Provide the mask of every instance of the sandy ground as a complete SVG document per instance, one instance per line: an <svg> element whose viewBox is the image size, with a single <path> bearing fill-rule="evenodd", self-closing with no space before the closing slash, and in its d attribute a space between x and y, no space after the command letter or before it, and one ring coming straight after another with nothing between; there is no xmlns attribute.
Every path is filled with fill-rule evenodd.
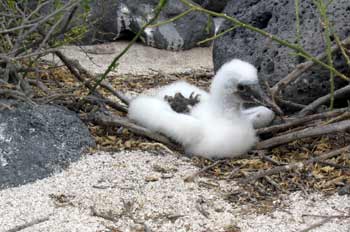
<svg viewBox="0 0 350 232"><path fill-rule="evenodd" d="M336 215L350 215L350 197L336 195L327 197L315 194L303 198L301 193L296 193L286 197L280 202L275 202L280 206L274 211L267 214L257 214L246 206L236 205L225 200L225 195L236 188L233 184L222 180L218 181L202 177L196 178L194 182L185 182L184 178L198 169L190 164L189 158L179 157L172 154L157 155L135 151L114 154L102 153L88 155L65 171L43 180L23 186L0 191L0 231L5 232L16 227L35 220L48 217L46 221L29 227L20 231L27 232L37 232L41 231L60 232L75 231L79 232L116 231L142 231L169 232L194 231L198 232L211 231L234 231L227 228L239 227L242 232L259 231L299 231L325 219L313 216L301 216L305 214L309 214L325 216ZM333 219L312 231L328 232L333 231L345 232L350 231L350 218L345 219ZM105 219L108 214L113 220ZM95 210L99 216L93 216Z"/></svg>
<svg viewBox="0 0 350 232"><path fill-rule="evenodd" d="M137 76L140 75L154 74L160 71L166 74L179 73L189 73L198 70L213 70L212 53L212 47L201 47L179 52L174 51L162 50L150 47L137 43L120 59L119 66L110 75L120 75L129 74ZM128 43L124 41L120 41L112 43L79 47L73 46L67 46L62 49L62 52L71 58L79 60L80 64L92 73L99 74L103 73L115 56L125 48ZM51 56L46 56L46 59L55 63L59 63L59 58Z"/></svg>
<svg viewBox="0 0 350 232"><path fill-rule="evenodd" d="M258 214L247 206L235 204L226 200L225 196L238 188L231 182L201 177L196 178L194 182L185 182L184 178L198 171L188 159L168 153L160 155L134 151L111 154L99 153L87 156L64 171L45 179L19 187L0 191L0 232L19 231L19 227L43 218L43 222L24 228L20 232L108 232L135 232L139 231L150 232L252 232L259 231L263 232L300 231L325 219L315 216L302 216L306 214L326 216L350 214L350 196L325 196L318 194L304 196L300 193L295 193L275 202L276 210L263 214ZM182 52L175 52L160 50L136 44L122 60L116 74L127 74L142 75L159 70L165 73L176 73L191 72L205 68L212 68L211 48L198 48ZM76 47L66 47L64 53L78 60L93 73L102 73L115 55L127 45L124 41L95 47L85 47L85 52ZM325 232L350 232L350 218L334 218L312 231Z"/></svg>

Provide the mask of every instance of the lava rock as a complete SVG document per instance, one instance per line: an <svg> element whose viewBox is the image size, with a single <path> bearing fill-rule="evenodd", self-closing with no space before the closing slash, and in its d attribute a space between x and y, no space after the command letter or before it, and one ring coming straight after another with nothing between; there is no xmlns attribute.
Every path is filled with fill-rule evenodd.
<svg viewBox="0 0 350 232"><path fill-rule="evenodd" d="M67 167L72 162L78 160L81 156L83 149L94 145L94 141L85 125L81 121L75 114L63 108L49 105L42 105L32 106L27 104L1 101L2 104L10 105L10 108L3 107L0 111L0 189L16 186L44 178L55 172Z"/></svg>
<svg viewBox="0 0 350 232"><path fill-rule="evenodd" d="M258 69L260 78L267 81L271 86L283 78L294 69L296 65L306 60L291 54L292 50L276 43L261 35L243 28L241 28L225 34L214 42L213 56L215 71L227 61L235 57L248 61L255 65ZM242 21L255 26L292 43L296 43L296 22L294 0L231 0L227 5L224 11L227 14L233 16ZM302 104L307 104L319 97L329 93L330 89L329 78L329 72L316 64L313 68L303 74L300 79L289 86L283 91L283 95L284 99L293 101ZM300 1L300 21L301 39L300 43L303 48L315 56L325 51L325 47L324 36L319 14L312 1ZM333 23L333 29L342 40L350 35L350 1L346 0L338 0L331 3L328 8L329 21ZM342 55L336 54L334 61L335 67L342 72L346 71L346 66ZM334 85L339 88L347 83L337 77ZM219 30L224 30L233 25L226 21Z"/></svg>
<svg viewBox="0 0 350 232"><path fill-rule="evenodd" d="M349 195L350 197L350 184L348 184L343 187L339 188L338 193L340 196L347 195Z"/></svg>
<svg viewBox="0 0 350 232"><path fill-rule="evenodd" d="M192 0L195 2L200 5L204 8L213 11L218 12L222 12L224 9L229 0L196 0Z"/></svg>
<svg viewBox="0 0 350 232"><path fill-rule="evenodd" d="M153 15L153 11L158 4L158 0L124 0L118 1L108 0L106 1L93 1L91 8L92 10L89 19L90 22L94 22L89 26L89 31L83 41L89 44L98 42L111 41L124 36L132 36L138 32L141 28ZM214 34L214 24L211 18L205 14L198 12L191 12L191 13L175 22L168 23L159 27L151 28L147 28L140 38L147 45L161 49L176 50L190 49L196 46L198 42ZM168 1L156 23L167 20L189 9L178 0Z"/></svg>
<svg viewBox="0 0 350 232"><path fill-rule="evenodd" d="M118 39L131 39L142 27L147 22L154 16L154 11L159 1L157 0L119 0L121 1L110 0L100 1L96 0L89 1L88 7L82 3L75 12L70 22L70 27L84 25L86 22L86 32L78 43L85 45L114 41ZM184 50L196 47L198 42L214 35L215 27L212 17L200 12L191 12L191 13L173 22L157 27L151 28L147 28L141 36L141 41L147 45L161 49L176 50ZM179 0L170 0L166 4L155 23L161 22L169 19L189 9ZM52 13L55 9L55 3L50 3L42 7L39 12L46 15ZM224 6L225 1L214 4L214 1L203 1L202 4L210 8L217 9ZM28 4L31 9L35 9L39 2L30 0ZM67 21L71 11L67 11L65 17L67 18L63 22ZM70 0L60 0L63 5ZM87 20L82 16L88 14ZM90 8L87 14L85 8Z"/></svg>
<svg viewBox="0 0 350 232"><path fill-rule="evenodd" d="M83 44L90 44L101 43L105 42L112 41L118 38L122 38L128 35L127 28L129 17L128 12L124 12L120 3L120 1L110 0L101 1L95 0L97 1L91 1L90 6L90 11L87 24L88 24L88 29L82 40Z"/></svg>

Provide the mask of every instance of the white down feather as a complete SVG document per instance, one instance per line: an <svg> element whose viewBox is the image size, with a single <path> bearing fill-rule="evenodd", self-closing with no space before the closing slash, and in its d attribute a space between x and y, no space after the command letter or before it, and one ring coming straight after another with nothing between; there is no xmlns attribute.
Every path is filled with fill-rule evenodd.
<svg viewBox="0 0 350 232"><path fill-rule="evenodd" d="M257 81L257 72L254 66L246 62L235 59L223 65L220 69L219 69L212 82L209 93L183 81L179 81L161 88L155 91L150 95L141 95L137 97L130 103L128 117L137 123L149 129L163 134L171 138L182 145L185 149L186 153L211 158L234 157L245 153L253 147L257 141L251 118L241 111L242 100L234 95L237 85L241 81ZM192 108L189 114L176 113L164 99L164 95L173 96L178 92L188 98L193 92L200 95L200 102Z"/></svg>

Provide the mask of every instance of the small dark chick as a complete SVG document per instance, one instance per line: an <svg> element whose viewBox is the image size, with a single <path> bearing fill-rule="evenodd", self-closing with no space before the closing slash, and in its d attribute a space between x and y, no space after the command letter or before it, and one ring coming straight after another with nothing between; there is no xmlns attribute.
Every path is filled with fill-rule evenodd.
<svg viewBox="0 0 350 232"><path fill-rule="evenodd" d="M164 98L170 105L173 110L178 113L189 113L192 107L196 105L200 100L200 96L199 94L195 95L193 91L189 97L189 98L184 97L180 92L179 92L174 95L175 96L170 96L166 95Z"/></svg>

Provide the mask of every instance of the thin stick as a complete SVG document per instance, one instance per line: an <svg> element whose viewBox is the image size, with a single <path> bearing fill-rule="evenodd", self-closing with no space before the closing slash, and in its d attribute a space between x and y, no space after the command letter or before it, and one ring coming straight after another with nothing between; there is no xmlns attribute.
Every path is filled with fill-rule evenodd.
<svg viewBox="0 0 350 232"><path fill-rule="evenodd" d="M4 89L0 89L0 95L9 96L15 99L21 100L30 104L31 105L35 105L37 104L33 101L31 99L21 92L16 90Z"/></svg>
<svg viewBox="0 0 350 232"><path fill-rule="evenodd" d="M184 179L185 182L192 182L195 178L196 177L202 173L206 172L207 170L211 169L216 166L227 161L228 160L219 160L201 169L193 174L188 176L185 178Z"/></svg>
<svg viewBox="0 0 350 232"><path fill-rule="evenodd" d="M193 11L195 10L191 8L179 14L174 17L169 19L170 20L167 20L154 24L147 26L151 28L154 27L159 27L163 25L171 23L187 15Z"/></svg>
<svg viewBox="0 0 350 232"><path fill-rule="evenodd" d="M84 78L79 72L83 73L87 75L91 81L94 77L85 69L77 62L75 62L68 58L60 51L56 51L55 53L65 65L74 76L81 82L91 91L92 91L93 87L91 83ZM123 112L127 112L126 107L115 102L114 103L112 102L108 99L104 97L101 94L97 94L105 103L109 105L113 108L117 110L119 110ZM125 100L121 95L110 86L105 83L104 83L100 85L116 96L124 102ZM76 69L80 70L78 72Z"/></svg>
<svg viewBox="0 0 350 232"><path fill-rule="evenodd" d="M294 2L295 4L295 8L296 24L296 40L298 45L301 46L301 40L300 23L300 11L299 7L300 3L299 0L295 0Z"/></svg>
<svg viewBox="0 0 350 232"><path fill-rule="evenodd" d="M313 0L313 1L316 6L317 10L318 10L321 17L321 24L324 30L324 38L326 46L327 62L329 66L334 67L333 60L332 50L331 31L331 26L332 26L329 21L329 19L327 15L327 9L328 7L323 0ZM334 80L334 73L331 69L330 72L330 80L329 78L330 86L330 103L329 107L332 111L334 107L334 93L335 89Z"/></svg>
<svg viewBox="0 0 350 232"><path fill-rule="evenodd" d="M65 60L63 61L66 66L69 65L74 67L69 68L70 71L72 68L76 68L79 72L79 75L78 73L74 74L74 73L71 74L76 75L78 74L79 76L80 77L76 77L82 82L87 84L85 84L91 91L93 90L93 86L86 80L80 75L82 74L86 75L87 79L91 82L97 78L92 74L79 63L79 61L74 61L65 56L62 52L59 52L54 54L59 55L60 60ZM103 80L100 84L100 86L112 94L120 100L125 104L128 105L130 101L129 99L124 96L124 95L117 91L105 80Z"/></svg>
<svg viewBox="0 0 350 232"><path fill-rule="evenodd" d="M349 68L350 66L350 59L347 53L346 52L346 47L345 49L344 45L342 41L341 42L339 37L335 32L333 35L335 39L336 43L340 50L344 58L346 63L348 66Z"/></svg>
<svg viewBox="0 0 350 232"><path fill-rule="evenodd" d="M310 60L303 63L297 65L294 70L285 77L278 82L271 88L272 96L274 98L278 95L279 91L290 83L294 81L302 74L308 70L314 65L315 65L315 61ZM327 57L327 53L323 53L317 56L316 55L316 59L321 60L325 59ZM341 42L344 46L349 45L350 45L350 37L347 38ZM331 53L337 52L339 49L339 45L335 45L331 47Z"/></svg>
<svg viewBox="0 0 350 232"><path fill-rule="evenodd" d="M300 116L304 116L311 113L312 112L318 107L323 104L327 103L331 98L333 96L330 94L328 94L324 96L317 99L308 105L303 109L300 112ZM350 85L348 85L339 89L334 92L334 97L336 98L340 98L344 97L348 94L350 93Z"/></svg>
<svg viewBox="0 0 350 232"><path fill-rule="evenodd" d="M92 115L89 115L88 120L100 125L111 126L120 126L128 128L130 131L136 134L147 137L151 139L162 143L166 145L171 148L178 149L178 146L177 146L171 141L166 137L162 135L152 131L148 129L137 125L133 123L127 119L126 118L109 115L107 115L100 113L96 113Z"/></svg>
<svg viewBox="0 0 350 232"><path fill-rule="evenodd" d="M350 218L350 215L323 215L307 214L302 214L302 217L311 217L326 218L330 218L328 217L335 218Z"/></svg>
<svg viewBox="0 0 350 232"><path fill-rule="evenodd" d="M325 218L319 222L318 222L314 224L313 224L307 228L304 229L299 232L307 232L319 227L325 224L331 220L332 219L334 218L330 217L327 217L329 218Z"/></svg>
<svg viewBox="0 0 350 232"><path fill-rule="evenodd" d="M290 120L283 124L270 126L270 127L261 128L256 130L257 134L274 133L281 131L283 131L294 127L299 126L308 122L320 119L335 117L342 114L342 113L347 112L350 110L349 108L343 108L339 109L322 113L316 114L311 115L294 119Z"/></svg>
<svg viewBox="0 0 350 232"><path fill-rule="evenodd" d="M296 169L301 169L308 165L324 160L329 159L336 156L346 152L350 152L350 145L347 146L336 150L334 150L329 152L313 158L307 160L302 162L297 162L282 166L279 166L271 169L260 171L258 173L247 176L244 180L240 182L245 183L253 182L263 177L281 173L284 172L290 171Z"/></svg>
<svg viewBox="0 0 350 232"><path fill-rule="evenodd" d="M240 26L234 25L236 26L233 26L227 29L226 30L219 33L218 34L208 38L201 41L197 42L197 45L202 45L200 44L206 43L210 41L214 40L218 38L224 34L228 32L232 31L238 28Z"/></svg>
<svg viewBox="0 0 350 232"><path fill-rule="evenodd" d="M305 129L289 133L266 140L260 142L256 145L256 149L267 149L273 147L293 141L304 138L317 136L331 133L336 132L344 131L350 128L350 120L345 120L340 122L334 123L328 125L324 125Z"/></svg>
<svg viewBox="0 0 350 232"><path fill-rule="evenodd" d="M49 220L51 218L48 216L46 217L37 219L27 223L22 224L24 225L17 226L11 229L4 231L7 232L17 232L23 230L27 228L35 225L38 224L42 223Z"/></svg>

